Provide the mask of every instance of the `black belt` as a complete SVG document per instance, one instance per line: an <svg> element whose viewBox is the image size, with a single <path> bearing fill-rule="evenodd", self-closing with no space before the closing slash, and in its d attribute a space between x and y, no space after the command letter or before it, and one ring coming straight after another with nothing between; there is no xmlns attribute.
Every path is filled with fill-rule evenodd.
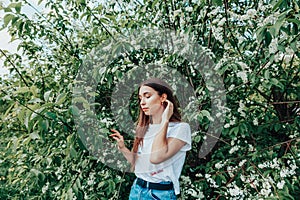
<svg viewBox="0 0 300 200"><path fill-rule="evenodd" d="M171 183L164 184L160 183L156 183L148 182L140 178L137 178L136 184L144 188L154 189L159 190L169 190L173 189L173 185L172 181Z"/></svg>

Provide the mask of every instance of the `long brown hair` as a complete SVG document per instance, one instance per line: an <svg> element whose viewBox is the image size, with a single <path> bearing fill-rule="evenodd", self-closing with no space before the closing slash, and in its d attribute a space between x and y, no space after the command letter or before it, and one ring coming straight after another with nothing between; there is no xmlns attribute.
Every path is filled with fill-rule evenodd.
<svg viewBox="0 0 300 200"><path fill-rule="evenodd" d="M180 122L181 120L181 116L178 108L178 104L174 96L170 86L162 80L157 78L151 78L141 83L141 84L138 89L138 92L142 86L147 86L152 88L159 93L157 94L160 95L165 94L167 95L167 99L173 103L173 114L170 119L169 121L172 122ZM137 158L137 153L139 145L143 145L143 139L148 129L150 123L152 123L151 116L145 115L145 114L142 110L140 105L139 107L139 115L136 128L136 134L135 139L133 145L132 151L134 154L134 158L132 167L132 171L134 168L135 162Z"/></svg>

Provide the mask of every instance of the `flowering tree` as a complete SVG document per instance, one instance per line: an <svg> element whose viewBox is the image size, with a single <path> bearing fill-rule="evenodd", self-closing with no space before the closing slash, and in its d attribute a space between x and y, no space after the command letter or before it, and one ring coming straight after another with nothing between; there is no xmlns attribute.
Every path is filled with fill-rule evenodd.
<svg viewBox="0 0 300 200"><path fill-rule="evenodd" d="M45 14L38 11L34 18L30 19L22 11L23 5L35 6L26 1L13 1L10 5L0 7L6 14L3 19L3 28L8 28L13 40L18 39L20 53L14 54L1 50L1 55L5 60L4 64L10 71L10 75L1 81L0 108L1 112L0 194L3 199L120 199L127 194L134 176L108 167L96 157L91 154L78 136L74 120L77 110L72 103L72 95L76 77L86 55L95 47L102 43L106 48L102 48L103 53L107 51L114 53L127 52L113 59L110 65L102 66L95 72L100 78L96 92L90 95L95 97L97 117L100 122L101 133L108 134L110 126L115 125L110 108L110 95L116 82L121 78L135 65L154 63L170 67L184 75L198 96L194 101L198 103L201 110L194 118L200 123L198 130L193 132L193 149L188 155L181 180L181 199L250 199L254 198L295 199L300 195L299 174L299 106L300 100L299 51L299 2L294 0L262 1L169 1L147 1L131 0L100 3L96 1L74 0L42 1L48 10ZM223 130L219 141L205 158L198 158L200 145L205 141L210 134L205 134L209 126L216 117L210 115L210 88L205 83L201 74L195 70L194 66L183 58L154 48L134 51L126 45L126 41L115 41L117 34L126 36L132 30L138 31L145 28L167 30L186 34L196 43L202 46L215 63L213 69L223 78L227 104L226 113L217 113L225 116L225 124L215 128ZM86 109L90 107L85 99L78 99ZM131 112L134 120L137 111L132 107ZM131 139L128 135L128 146Z"/></svg>

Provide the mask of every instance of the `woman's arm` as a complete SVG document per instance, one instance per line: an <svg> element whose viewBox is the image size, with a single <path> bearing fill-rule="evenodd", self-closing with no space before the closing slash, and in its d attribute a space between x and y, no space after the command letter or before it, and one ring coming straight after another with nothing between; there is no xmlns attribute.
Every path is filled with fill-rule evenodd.
<svg viewBox="0 0 300 200"><path fill-rule="evenodd" d="M162 127L155 137L155 138L152 145L152 149L150 158L150 162L154 164L158 164L165 161L177 153L177 152L187 143L183 141L175 138L168 138L166 137L168 125L168 121L161 125L163 126Z"/></svg>
<svg viewBox="0 0 300 200"><path fill-rule="evenodd" d="M169 120L173 113L173 103L168 100L166 100L168 104L163 114L162 113L161 126L160 131L157 133L154 139L152 146L151 154L150 158L150 162L154 164L158 164L168 159L177 153L177 152L187 143L179 139L173 138L167 138L167 129L168 131Z"/></svg>
<svg viewBox="0 0 300 200"><path fill-rule="evenodd" d="M128 162L131 164L133 163L134 154L126 147L124 143L124 139L122 135L116 130L115 129L111 129L112 132L114 133L109 136L111 137L117 141L118 147L118 148L122 153Z"/></svg>

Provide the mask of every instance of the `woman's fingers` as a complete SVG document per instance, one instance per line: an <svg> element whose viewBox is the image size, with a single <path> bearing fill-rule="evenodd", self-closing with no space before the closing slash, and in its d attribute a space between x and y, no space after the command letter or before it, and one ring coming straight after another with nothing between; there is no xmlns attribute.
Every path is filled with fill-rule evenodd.
<svg viewBox="0 0 300 200"><path fill-rule="evenodd" d="M115 132L109 135L109 136L118 141L119 143L119 141L123 141L123 137L117 130L113 129L110 130L113 132Z"/></svg>
<svg viewBox="0 0 300 200"><path fill-rule="evenodd" d="M114 135L121 136L121 135L117 130L113 129L111 129L111 133L112 132L114 133L110 135Z"/></svg>
<svg viewBox="0 0 300 200"><path fill-rule="evenodd" d="M123 137L121 135L117 134L111 134L110 137L121 139Z"/></svg>
<svg viewBox="0 0 300 200"><path fill-rule="evenodd" d="M167 118L168 121L171 117L173 113L173 103L171 101L167 100L165 101L168 103L166 109L165 108L165 113L164 113L166 118Z"/></svg>
<svg viewBox="0 0 300 200"><path fill-rule="evenodd" d="M112 132L120 134L117 130L113 129L110 129Z"/></svg>
<svg viewBox="0 0 300 200"><path fill-rule="evenodd" d="M167 100L166 99L167 104L168 102L167 107L172 108L173 108L173 103L171 101Z"/></svg>
<svg viewBox="0 0 300 200"><path fill-rule="evenodd" d="M113 133L109 135L111 137L116 140L118 144L118 148L122 148L126 145L124 145L124 141L123 137L117 130L113 129L110 130L113 132Z"/></svg>

